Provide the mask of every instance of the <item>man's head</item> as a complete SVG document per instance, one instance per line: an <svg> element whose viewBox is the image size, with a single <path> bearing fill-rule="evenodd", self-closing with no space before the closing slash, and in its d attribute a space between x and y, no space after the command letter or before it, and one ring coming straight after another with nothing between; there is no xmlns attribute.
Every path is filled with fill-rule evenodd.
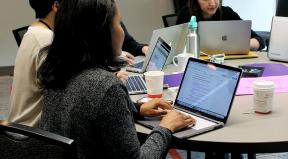
<svg viewBox="0 0 288 159"><path fill-rule="evenodd" d="M30 5L34 10L36 14L36 18L45 18L53 8L53 5L59 5L59 3L63 0L29 0Z"/></svg>

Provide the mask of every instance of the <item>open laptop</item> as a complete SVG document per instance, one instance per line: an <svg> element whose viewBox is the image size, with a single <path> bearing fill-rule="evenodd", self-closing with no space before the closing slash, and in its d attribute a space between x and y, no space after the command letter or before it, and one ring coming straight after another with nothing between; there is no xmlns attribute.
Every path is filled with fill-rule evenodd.
<svg viewBox="0 0 288 159"><path fill-rule="evenodd" d="M155 42L159 36L163 38L170 46L171 44L171 52L166 62L166 65L172 63L173 57L179 54L184 52L185 50L186 41L186 37L188 33L187 23L183 23L185 24L181 24L173 26L162 28L154 30L151 38L149 46Z"/></svg>
<svg viewBox="0 0 288 159"><path fill-rule="evenodd" d="M189 137L223 127L227 120L229 115L241 75L242 74L241 69L232 67L192 58L190 58L187 64L174 104L175 109L182 112L191 115L196 119L196 123L193 127L189 127L174 133L173 135L179 138L185 138ZM147 127L152 128L159 125L160 121L159 117L150 118L152 117L141 120L137 120L137 122Z"/></svg>
<svg viewBox="0 0 288 159"><path fill-rule="evenodd" d="M272 23L271 32L268 50L268 58L272 60L274 60L288 62L288 47L287 43L288 39L288 29L287 31L288 23L288 17L273 17Z"/></svg>
<svg viewBox="0 0 288 159"><path fill-rule="evenodd" d="M167 59L171 50L171 47L160 37L158 37L158 39L155 45L147 63L145 71L158 71L163 69L165 65ZM145 82L143 78L143 75L130 75L132 76L128 76L127 85L126 84L129 94L137 94L146 93L147 91Z"/></svg>
<svg viewBox="0 0 288 159"><path fill-rule="evenodd" d="M212 54L218 54L222 53L229 54L248 54L250 50L251 25L251 21L249 20L233 20L231 21L200 21L198 24L198 33L200 37L200 50L204 53L211 55Z"/></svg>
<svg viewBox="0 0 288 159"><path fill-rule="evenodd" d="M183 52L185 47L186 41L186 36L188 32L187 27L187 23L183 24L182 24L164 28L153 30L153 31L149 44L149 49L147 54L145 58L141 60L136 60L135 64L131 65L131 66L126 68L126 70L131 72L142 73L146 71L146 68L150 59L151 53L152 55L153 49L151 48L154 48L158 40L158 37L160 37L165 41L171 46L171 51L170 55L169 55L165 65L168 64L172 63L172 60L174 56L178 54Z"/></svg>

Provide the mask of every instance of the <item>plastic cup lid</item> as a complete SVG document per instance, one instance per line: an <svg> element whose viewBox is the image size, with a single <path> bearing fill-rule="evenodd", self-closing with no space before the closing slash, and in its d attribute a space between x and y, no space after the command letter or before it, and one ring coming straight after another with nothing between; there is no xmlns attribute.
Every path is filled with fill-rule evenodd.
<svg viewBox="0 0 288 159"><path fill-rule="evenodd" d="M256 80L253 82L253 86L254 88L263 89L269 89L274 88L274 82L273 81L261 80Z"/></svg>

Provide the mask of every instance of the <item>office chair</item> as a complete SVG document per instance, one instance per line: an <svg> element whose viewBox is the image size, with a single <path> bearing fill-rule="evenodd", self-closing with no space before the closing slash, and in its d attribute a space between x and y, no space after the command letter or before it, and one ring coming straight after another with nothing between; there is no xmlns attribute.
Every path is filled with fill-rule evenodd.
<svg viewBox="0 0 288 159"><path fill-rule="evenodd" d="M13 30L12 31L13 34L18 46L20 46L22 39L24 35L27 31L29 26L26 26Z"/></svg>
<svg viewBox="0 0 288 159"><path fill-rule="evenodd" d="M19 159L72 159L76 159L77 157L76 148L74 140L55 134L42 130L19 124L13 123L8 122L0 119L0 148L1 146L0 154L0 158Z"/></svg>
<svg viewBox="0 0 288 159"><path fill-rule="evenodd" d="M177 14L168 14L170 15L166 15L162 16L163 24L164 22L164 27L168 27L171 26L176 25L177 18Z"/></svg>

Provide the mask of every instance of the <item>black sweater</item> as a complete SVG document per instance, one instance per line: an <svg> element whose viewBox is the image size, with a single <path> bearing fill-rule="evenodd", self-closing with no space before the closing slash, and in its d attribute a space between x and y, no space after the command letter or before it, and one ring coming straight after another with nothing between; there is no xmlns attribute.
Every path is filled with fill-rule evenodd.
<svg viewBox="0 0 288 159"><path fill-rule="evenodd" d="M138 43L135 39L131 36L123 23L122 21L121 24L121 25L124 31L125 35L125 36L122 48L123 51L126 51L130 53L135 56L144 55L144 53L142 51L143 46L145 46L145 44Z"/></svg>

